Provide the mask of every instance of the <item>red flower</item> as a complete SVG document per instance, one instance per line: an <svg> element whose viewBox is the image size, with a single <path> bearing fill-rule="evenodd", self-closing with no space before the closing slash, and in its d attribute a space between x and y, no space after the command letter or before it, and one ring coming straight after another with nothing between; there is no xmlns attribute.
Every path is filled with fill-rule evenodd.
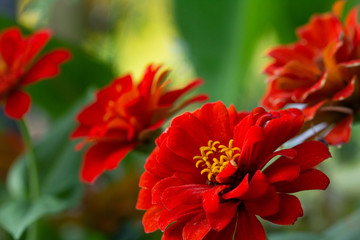
<svg viewBox="0 0 360 240"><path fill-rule="evenodd" d="M325 123L325 128L321 131L326 135L325 140L330 144L336 145L347 142L350 137L351 127L355 114L359 114L360 106L360 91L359 87L360 67L360 26L357 20L357 8L352 9L346 18L343 24L338 16L341 14L344 1L334 3L333 12L313 16L309 23L297 30L299 41L289 46L279 46L268 53L275 60L264 70L268 76L268 89L261 103L272 110L281 108L290 103L300 103L304 105L304 112L306 116L304 130L321 123Z"/></svg>
<svg viewBox="0 0 360 240"><path fill-rule="evenodd" d="M256 216L274 223L284 225L293 224L303 213L298 197L288 194L304 190L317 189L326 189L329 183L327 176L313 167L331 156L327 147L319 141L308 141L292 148L275 151L285 142L295 136L302 126L304 120L300 110L292 109L268 113L262 108L256 108L249 114L237 113L233 105L228 109L220 102L203 105L201 109L191 113L187 112L173 120L170 127L156 140L157 146L145 163L145 171L140 180L141 189L138 197L137 208L146 210L143 219L144 231L151 232L157 230L165 231L162 239L214 239L230 240L234 239L249 240L266 240L265 231ZM276 161L271 160L279 155Z"/></svg>
<svg viewBox="0 0 360 240"><path fill-rule="evenodd" d="M19 29L14 27L4 30L0 37L0 52L1 56L0 61L0 101L5 101L5 112L8 116L20 120L30 107L31 100L29 95L22 90L23 87L44 79L56 76L59 72L59 66L64 62L70 58L70 53L66 50L62 49L54 50L42 56L37 60L35 62L35 58L48 41L51 35L49 31L38 31L28 37L23 37Z"/></svg>
<svg viewBox="0 0 360 240"><path fill-rule="evenodd" d="M111 170L116 168L118 164L126 155L129 152L141 143L148 140L153 135L154 131L158 130L169 116L175 112L193 102L203 101L207 99L207 95L198 95L185 101L180 104L175 106L175 102L184 94L202 83L200 79L195 80L185 87L181 89L165 92L165 87L169 84L170 80L165 80L169 71L159 72L160 67L155 67L151 64L146 70L142 80L138 86L134 85L132 77L129 75L115 79L111 84L98 92L96 101L81 111L77 118L80 124L73 133L71 137L86 137L84 143L91 143L92 145L86 152L84 161L82 166L81 179L87 182L92 182L102 173L106 170Z"/></svg>

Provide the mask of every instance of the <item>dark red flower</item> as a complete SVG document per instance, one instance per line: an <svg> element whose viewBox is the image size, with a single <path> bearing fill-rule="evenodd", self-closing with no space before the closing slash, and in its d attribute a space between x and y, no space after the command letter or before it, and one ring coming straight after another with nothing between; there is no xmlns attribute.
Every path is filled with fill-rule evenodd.
<svg viewBox="0 0 360 240"><path fill-rule="evenodd" d="M192 89L202 84L202 80L198 79L195 80L185 87L177 90L165 91L165 87L169 84L170 80L165 80L169 71L159 72L160 66L156 67L149 65L140 83L136 86L133 82L132 76L128 75L115 79L111 84L98 92L96 101L81 111L77 118L79 125L72 135L72 137L85 137L84 143L88 143L92 144L85 154L81 172L81 179L87 182L92 182L102 173L106 170L111 170L116 168L121 160L133 149L139 144L149 139L155 131L159 129L168 117L180 109L194 102L203 101L207 99L207 95L197 95L177 105L174 104L179 98Z"/></svg>
<svg viewBox="0 0 360 240"><path fill-rule="evenodd" d="M265 232L257 216L274 223L284 225L293 224L303 213L301 205L297 197L289 193L313 189L326 189L329 183L327 176L313 167L331 156L327 147L319 141L309 141L288 149L276 150L285 142L296 135L303 123L303 116L300 110L291 109L268 113L262 108L256 108L249 114L237 113L233 105L228 109L220 102L203 105L201 109L191 113L187 112L173 120L170 127L156 140L157 146L147 160L144 172L140 180L141 189L138 198L137 209L147 210L143 217L143 223L146 233L159 229L164 232L163 239L180 239L262 240L266 239Z"/></svg>
<svg viewBox="0 0 360 240"><path fill-rule="evenodd" d="M0 102L5 101L5 112L8 116L19 120L29 109L31 101L30 96L21 89L26 86L44 79L53 77L59 74L59 66L70 58L70 53L64 49L60 49L54 50L40 57L39 59L35 60L36 57L46 44L51 36L50 32L45 30L38 31L27 37L23 37L19 29L14 27L4 30L0 37L0 52L1 56L0 61Z"/></svg>
<svg viewBox="0 0 360 240"><path fill-rule="evenodd" d="M333 12L313 16L309 23L297 30L298 42L287 46L279 46L270 51L268 55L275 60L265 69L267 75L268 87L262 102L265 106L273 110L279 109L290 103L299 103L304 106L305 122L304 130L324 122L324 127L322 131L326 141L330 144L335 145L347 142L350 138L351 126L355 116L360 112L360 90L359 86L360 68L360 26L358 22L358 7L354 8L349 12L343 24L340 17L345 0L334 3Z"/></svg>

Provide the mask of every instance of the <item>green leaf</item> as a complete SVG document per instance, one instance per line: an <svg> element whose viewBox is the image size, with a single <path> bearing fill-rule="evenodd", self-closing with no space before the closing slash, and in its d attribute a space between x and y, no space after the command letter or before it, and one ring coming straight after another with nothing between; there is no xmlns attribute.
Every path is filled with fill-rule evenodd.
<svg viewBox="0 0 360 240"><path fill-rule="evenodd" d="M10 170L7 177L6 185L8 192L9 195L16 198L26 198L27 192L27 181L26 156L21 156L13 165Z"/></svg>
<svg viewBox="0 0 360 240"><path fill-rule="evenodd" d="M73 206L79 202L82 195L82 185L79 179L79 171L83 152L75 150L75 142L70 140L69 136L76 124L74 120L76 115L79 110L90 97L86 96L79 102L53 126L49 130L48 134L35 147L40 183L41 197L33 202L29 201L27 195L28 188L27 173L27 165L26 156L20 157L10 170L7 180L7 188L10 200L3 204L0 210L0 222L6 230L16 238L19 238L22 232L33 222L41 217L50 213L55 213Z"/></svg>
<svg viewBox="0 0 360 240"><path fill-rule="evenodd" d="M269 34L276 35L284 44L295 40L295 28L307 22L312 13L330 10L332 1L314 1L310 0L298 1L276 0L269 1L257 0L242 0L238 1L226 0L221 1L213 0L174 0L175 19L180 33L185 42L189 56L199 77L203 77L205 81L204 90L209 93L212 101L220 100L227 104L234 103L243 107L249 108L257 105L258 98L254 98L250 86L263 81L264 77L258 81L248 74L252 62L264 58L265 52L254 55L261 40L265 39L266 43ZM256 96L261 96L266 84L259 84L260 87L256 86ZM258 76L263 66L259 64L254 68ZM255 102L249 103L249 97Z"/></svg>
<svg viewBox="0 0 360 240"><path fill-rule="evenodd" d="M3 228L11 234L15 239L19 239L24 231L29 226L35 221L41 217L47 214L59 212L65 208L66 204L53 197L49 196L42 196L42 197L33 202L27 201L23 199L10 199L6 202L2 204L0 211L0 222Z"/></svg>
<svg viewBox="0 0 360 240"><path fill-rule="evenodd" d="M359 222L360 224L360 209L352 214L348 217L336 223L324 232L325 239L340 240L352 240L359 239L360 233Z"/></svg>

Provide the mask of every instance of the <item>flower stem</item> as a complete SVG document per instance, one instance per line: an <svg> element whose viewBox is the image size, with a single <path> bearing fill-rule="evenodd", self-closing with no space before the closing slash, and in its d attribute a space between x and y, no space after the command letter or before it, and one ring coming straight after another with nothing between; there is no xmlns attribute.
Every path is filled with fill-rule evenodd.
<svg viewBox="0 0 360 240"><path fill-rule="evenodd" d="M28 154L27 156L28 164L28 171L30 199L33 200L37 199L40 195L39 184L37 166L36 156L35 155L30 136L28 129L24 120L20 120L20 128L25 142L26 150Z"/></svg>
<svg viewBox="0 0 360 240"><path fill-rule="evenodd" d="M39 184L37 167L37 163L35 154L30 135L28 129L24 120L23 119L19 121L19 126L25 143L27 154L28 168L29 194L30 200L34 202L35 201L40 197L40 191ZM28 229L26 239L29 240L36 240L37 230L36 222L34 222Z"/></svg>

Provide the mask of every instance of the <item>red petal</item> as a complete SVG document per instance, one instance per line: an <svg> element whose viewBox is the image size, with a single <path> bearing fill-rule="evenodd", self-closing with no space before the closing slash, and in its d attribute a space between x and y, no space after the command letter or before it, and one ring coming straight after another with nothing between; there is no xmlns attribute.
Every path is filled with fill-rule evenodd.
<svg viewBox="0 0 360 240"><path fill-rule="evenodd" d="M242 146L237 146L240 147L241 151L237 164L243 166L247 169L252 167L253 165L256 170L260 164L259 160L261 160L264 158L259 157L259 153L261 153L259 150L261 147L258 145L263 143L264 139L264 130L262 127L256 126L254 125L249 128ZM234 134L238 134L236 131Z"/></svg>
<svg viewBox="0 0 360 240"><path fill-rule="evenodd" d="M323 100L312 106L307 107L303 109L303 112L305 116L305 121L309 121L313 119L319 108L325 103L326 103L326 100Z"/></svg>
<svg viewBox="0 0 360 240"><path fill-rule="evenodd" d="M125 157L130 151L134 149L137 144L138 143L133 143L135 144L126 144L119 146L119 148L114 152L110 154L111 155L106 158L104 165L107 171L108 170L112 170L118 167L118 165Z"/></svg>
<svg viewBox="0 0 360 240"><path fill-rule="evenodd" d="M156 183L162 179L162 178L158 176L147 171L145 171L141 176L139 182L139 186L145 188L149 188L149 189L153 188Z"/></svg>
<svg viewBox="0 0 360 240"><path fill-rule="evenodd" d="M283 149L272 153L265 158L262 165L265 165L275 157L277 156L281 156L287 158L287 159L291 159L295 157L296 155L296 151L293 149Z"/></svg>
<svg viewBox="0 0 360 240"><path fill-rule="evenodd" d="M15 91L8 95L5 101L5 113L10 117L17 119L21 119L26 113L29 110L30 106L31 100L30 96L26 93L18 90L15 90Z"/></svg>
<svg viewBox="0 0 360 240"><path fill-rule="evenodd" d="M108 105L109 101L116 101L119 97L122 94L129 91L133 88L133 84L131 75L125 75L125 76L114 79L111 84L110 84L104 88L99 90L97 93L97 101L103 106L101 107L105 107Z"/></svg>
<svg viewBox="0 0 360 240"><path fill-rule="evenodd" d="M335 15L331 14L325 14L321 15L317 15L311 18L310 22L306 25L302 27L297 30L297 34L300 38L305 40L309 45L320 49L321 50L325 48L327 44L333 41L338 39L342 31L342 26L340 21Z"/></svg>
<svg viewBox="0 0 360 240"><path fill-rule="evenodd" d="M238 167L236 163L232 161L230 161L228 165L215 177L216 181L220 183L224 183L228 182L230 178L238 169Z"/></svg>
<svg viewBox="0 0 360 240"><path fill-rule="evenodd" d="M94 126L99 125L104 123L104 119L103 118L105 114L105 109L99 104L95 102L96 103L90 104L91 105L85 107L79 114L77 117L77 120L82 124L88 126Z"/></svg>
<svg viewBox="0 0 360 240"><path fill-rule="evenodd" d="M90 128L82 125L78 125L80 126L77 126L75 130L71 133L70 137L72 138L87 137L89 133ZM84 142L80 142L80 143L79 147L74 148L77 150L81 150L84 144L82 143Z"/></svg>
<svg viewBox="0 0 360 240"><path fill-rule="evenodd" d="M21 33L19 29L14 27L15 28L10 28L5 30L2 34L0 38L0 51L3 59L6 63L7 66L12 66L13 62L14 62L21 47L22 42L23 44Z"/></svg>
<svg viewBox="0 0 360 240"><path fill-rule="evenodd" d="M93 183L99 175L103 173L105 170L105 162L106 158L119 146L117 144L99 143L97 143L89 148L85 154L84 160L82 165L81 174L81 179L86 182L89 183Z"/></svg>
<svg viewBox="0 0 360 240"><path fill-rule="evenodd" d="M229 192L222 195L223 200L224 199L227 199L236 198L244 196L244 195L249 189L249 181L248 179L249 175L247 174L239 184L238 186Z"/></svg>
<svg viewBox="0 0 360 240"><path fill-rule="evenodd" d="M275 151L278 147L288 140L296 135L300 130L303 124L303 116L302 112L298 109L293 108L288 110L279 111L281 116L278 118L270 120L265 127L265 143L266 141L265 149L262 150L265 156L270 154ZM281 133L279 136L279 131Z"/></svg>
<svg viewBox="0 0 360 240"><path fill-rule="evenodd" d="M311 168L317 165L326 159L331 157L331 155L326 145L319 141L307 141L292 148L297 152L297 156L290 161L296 163L301 169L301 171L303 171Z"/></svg>
<svg viewBox="0 0 360 240"><path fill-rule="evenodd" d="M190 219L185 225L183 229L183 240L192 240L196 239L198 240L202 240L207 233L211 230L211 227L207 221L205 214L206 213L202 213Z"/></svg>
<svg viewBox="0 0 360 240"><path fill-rule="evenodd" d="M33 83L46 78L50 78L55 76L60 73L59 65L66 61L70 59L71 56L69 51L61 49L62 50L55 50L45 55L38 60L25 75L21 83L23 85L25 85Z"/></svg>
<svg viewBox="0 0 360 240"><path fill-rule="evenodd" d="M162 195L162 201L164 206L168 209L173 209L178 206L182 204L198 204L202 202L202 194L211 187L211 186L203 184L204 185L198 184L188 184L186 185L169 187L165 189Z"/></svg>
<svg viewBox="0 0 360 240"><path fill-rule="evenodd" d="M201 79L196 79L185 87L181 89L171 91L167 92L160 97L159 104L162 105L172 105L177 100L184 94L194 88L198 87L198 86L203 84L203 80Z"/></svg>
<svg viewBox="0 0 360 240"><path fill-rule="evenodd" d="M198 139L200 142L207 143L210 139L208 130L204 124L193 114L188 112L185 112L185 113L173 119L172 123L171 121L171 126L174 127L179 127L186 131L186 132L194 138Z"/></svg>
<svg viewBox="0 0 360 240"><path fill-rule="evenodd" d="M352 115L348 115L348 116L344 118L336 124L330 132L325 136L325 140L328 144L333 145L337 145L345 143L349 141L350 140L352 121L353 123L353 117Z"/></svg>
<svg viewBox="0 0 360 240"><path fill-rule="evenodd" d="M260 216L268 216L273 214L277 212L279 208L279 197L274 187L270 187L268 191L263 195L259 198L254 199L252 200L248 200L244 201L244 204L247 211Z"/></svg>
<svg viewBox="0 0 360 240"><path fill-rule="evenodd" d="M230 129L230 123L228 111L224 104L221 102L212 103L206 104L196 113L199 120L203 122L211 134L210 138L215 141L219 141L222 144L227 144L232 137L232 132Z"/></svg>
<svg viewBox="0 0 360 240"><path fill-rule="evenodd" d="M141 189L140 189L136 205L136 209L140 210L144 210L148 209L152 206L151 199L151 191L152 190L143 188Z"/></svg>
<svg viewBox="0 0 360 240"><path fill-rule="evenodd" d="M182 231L186 222L187 221L178 221L180 222L176 222L169 226L165 231L161 239L162 240L183 240L182 235Z"/></svg>
<svg viewBox="0 0 360 240"><path fill-rule="evenodd" d="M233 218L233 220L222 230L218 232L219 231L212 230L205 236L204 240L219 240L217 239L226 240L233 240L237 218Z"/></svg>
<svg viewBox="0 0 360 240"><path fill-rule="evenodd" d="M280 46L271 50L268 54L268 55L276 60L276 64L277 66L281 66L285 65L291 61L289 60L292 60L300 62L310 62L313 56L312 52L307 48L300 44L293 44L295 45L285 46ZM268 70L272 67L271 65L264 71L268 72Z"/></svg>
<svg viewBox="0 0 360 240"><path fill-rule="evenodd" d="M218 185L205 192L204 191L203 197L202 204L203 202L203 207L206 212L214 212L218 211L219 206L220 202L219 193L226 188L228 188L228 185Z"/></svg>
<svg viewBox="0 0 360 240"><path fill-rule="evenodd" d="M349 97L353 94L355 87L355 82L357 78L358 77L354 76L346 87L342 89L333 96L333 100L336 101L340 101L345 99Z"/></svg>
<svg viewBox="0 0 360 240"><path fill-rule="evenodd" d="M167 228L166 227L175 221L186 218L188 219L201 212L202 212L201 205L202 204L197 204L199 205L183 205L176 208L172 210L168 210L164 209L164 210L161 214L158 221L159 223L160 230L163 231Z"/></svg>
<svg viewBox="0 0 360 240"><path fill-rule="evenodd" d="M265 169L263 173L268 177L268 181L271 183L279 182L284 181L291 181L298 177L300 172L300 168L296 165L291 163L283 163L285 164L277 165L271 165Z"/></svg>
<svg viewBox="0 0 360 240"><path fill-rule="evenodd" d="M280 198L280 202L279 206L280 206L279 212L271 216L265 217L263 218L265 219L276 224L285 225L287 225L294 224L298 217L299 217L303 216L303 212L300 201L299 201L297 197L291 195L285 194L279 194Z"/></svg>
<svg viewBox="0 0 360 240"><path fill-rule="evenodd" d="M255 108L250 114L245 117L235 126L234 131L234 146L243 146L247 135L247 133L250 127L254 125L255 122L254 115ZM266 110L262 109L264 113L264 111Z"/></svg>
<svg viewBox="0 0 360 240"><path fill-rule="evenodd" d="M249 213L245 210L241 210L238 214L238 218L235 235L234 240L266 240L266 237L264 229L259 221L255 216L255 215Z"/></svg>
<svg viewBox="0 0 360 240"><path fill-rule="evenodd" d="M358 25L358 7L354 7L347 15L345 21L345 26L350 27L356 28ZM339 2L334 4L334 5L336 4L338 5L343 4L346 2L344 1L337 1ZM340 15L339 17L341 17Z"/></svg>
<svg viewBox="0 0 360 240"><path fill-rule="evenodd" d="M25 63L30 63L33 59L41 50L46 44L50 38L51 36L51 32L48 30L42 30L36 32L28 38L27 45L27 49L25 53L24 53L26 56L27 57L23 59Z"/></svg>
<svg viewBox="0 0 360 240"><path fill-rule="evenodd" d="M167 142L167 146L171 151L180 156L188 160L192 160L194 156L200 155L200 150L198 149L202 146L207 145L207 142L204 143L199 141L197 138L194 138L181 128L173 126L175 127L169 127L169 132ZM194 164L194 169L195 167L195 162Z"/></svg>
<svg viewBox="0 0 360 240"><path fill-rule="evenodd" d="M154 205L146 211L143 217L142 224L143 222L144 229L146 233L149 233L159 229L158 222L160 215L164 209L163 207L158 205Z"/></svg>
<svg viewBox="0 0 360 240"><path fill-rule="evenodd" d="M237 212L237 208L240 203L240 202L227 202L220 204L220 205L217 211L211 213L207 212L206 215L208 221L213 230L219 231L223 230L233 219Z"/></svg>
<svg viewBox="0 0 360 240"><path fill-rule="evenodd" d="M184 183L181 179L174 177L169 177L167 178L162 179L156 183L152 189L152 203L155 204L161 204L161 198L163 191L169 187L178 186L185 184Z"/></svg>
<svg viewBox="0 0 360 240"><path fill-rule="evenodd" d="M200 175L200 170L195 167L195 163L192 160L192 158L189 160L186 159L177 155L173 152L167 147L166 146L162 146L159 151L158 158L157 157L158 162L166 166L169 173L170 169L177 172L181 172L190 173L195 177L195 174L200 176L198 177L202 179L207 178L202 175ZM160 168L156 171L158 175L159 173Z"/></svg>
<svg viewBox="0 0 360 240"><path fill-rule="evenodd" d="M162 150L157 147L156 147L147 159L145 163L144 168L151 173L159 176L166 177L170 177L173 173L169 167L163 164L163 163L157 160L160 158L160 153L161 151Z"/></svg>
<svg viewBox="0 0 360 240"><path fill-rule="evenodd" d="M230 129L234 129L234 128L238 123L240 121L250 113L245 111L238 112L234 106L235 105L230 105L228 109L230 124Z"/></svg>
<svg viewBox="0 0 360 240"><path fill-rule="evenodd" d="M259 170L258 169L248 184L248 175L246 175L242 181L236 188L222 196L225 199L237 198L239 199L246 200L255 199L263 195L268 191L269 187L269 183L266 176Z"/></svg>
<svg viewBox="0 0 360 240"><path fill-rule="evenodd" d="M161 66L154 67L154 65L150 64L147 68L144 75L142 80L141 81L138 86L138 88L142 96L147 97L151 94L151 90L155 76L158 71L161 67Z"/></svg>
<svg viewBox="0 0 360 240"><path fill-rule="evenodd" d="M298 178L291 182L279 182L274 184L278 192L291 193L292 193L305 190L314 190L318 189L321 190L325 190L328 186L330 182L329 178L323 173L320 171L316 169L311 169L301 173Z"/></svg>

